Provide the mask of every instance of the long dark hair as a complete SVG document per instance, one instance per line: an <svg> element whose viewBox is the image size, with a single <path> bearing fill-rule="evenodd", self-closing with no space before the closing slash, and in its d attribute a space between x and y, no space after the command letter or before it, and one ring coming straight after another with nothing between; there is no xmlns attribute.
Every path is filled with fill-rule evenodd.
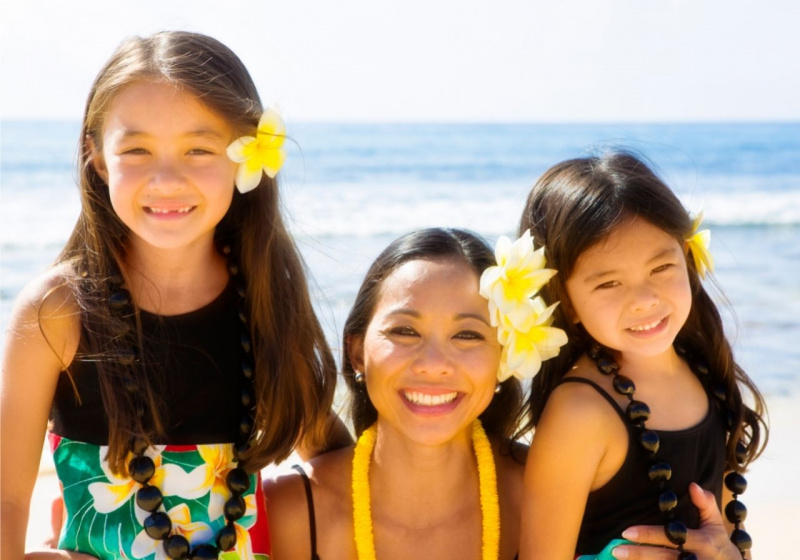
<svg viewBox="0 0 800 560"><path fill-rule="evenodd" d="M343 374L351 395L351 420L357 435L377 421L377 412L363 385L355 382L354 369L349 357L349 345L354 338L363 338L373 316L384 280L405 263L416 260L442 260L453 259L464 262L472 268L478 277L488 267L496 264L492 250L483 240L474 233L458 229L431 228L412 232L392 242L375 260L366 274L344 326L343 339L342 366ZM480 417L486 431L504 439L511 437L517 425L522 404L522 390L518 380L512 377L501 384L501 389Z"/></svg>
<svg viewBox="0 0 800 560"><path fill-rule="evenodd" d="M115 96L126 86L141 80L167 83L192 94L227 121L238 134L254 134L263 108L253 81L239 58L221 42L200 34L184 32L162 32L146 38L133 37L122 43L100 72L93 85L86 104L80 139L79 169L82 207L79 219L57 262L70 263L76 274L69 281L82 312L82 344L97 362L103 401L109 422L109 464L115 472L125 472L124 461L131 436L140 436L150 441L164 434L155 391L145 382L141 389L147 408L146 420L138 419L132 397L119 387L124 367L113 353L121 326L109 309L109 275L117 271L125 275L123 264L129 232L112 208L107 187L92 165L92 145L101 148L104 119ZM312 443L321 440L325 419L333 399L336 376L336 366L310 302L304 264L281 216L277 181L264 176L259 187L243 195L235 191L230 209L215 230L217 241L234 245L245 280L255 363L256 427L252 448L245 456L247 469L255 470L288 456L301 436L309 436ZM137 314L138 339L143 342Z"/></svg>
<svg viewBox="0 0 800 560"><path fill-rule="evenodd" d="M692 220L674 193L639 157L627 152L617 152L602 156L568 160L556 165L544 173L531 190L519 224L520 233L529 230L538 246L544 246L548 265L559 272L541 291L547 302L561 301L555 313L555 325L565 330L570 341L557 357L544 363L538 375L534 378L526 405L526 423L523 428L527 432L538 423L547 399L561 378L588 349L592 341L583 327L570 319L571 306L565 286L580 255L589 248L603 241L617 226L633 217L641 218L675 238L682 247L692 228ZM734 359L731 347L724 335L722 321L716 306L700 280L693 258L686 256L693 303L688 318L676 338L674 346L683 348L687 355L707 363L711 376L710 385L724 388L726 408L730 411L727 456L729 468L740 470L736 457L736 444L743 438L747 446L745 466L761 453L768 437L768 429L764 420L766 410L764 400L755 385ZM754 404L753 410L743 402L742 389L748 390Z"/></svg>

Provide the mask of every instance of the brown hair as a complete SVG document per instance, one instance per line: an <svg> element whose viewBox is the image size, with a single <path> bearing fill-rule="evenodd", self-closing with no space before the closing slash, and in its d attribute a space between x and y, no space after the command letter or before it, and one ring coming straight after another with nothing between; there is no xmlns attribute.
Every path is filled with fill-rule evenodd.
<svg viewBox="0 0 800 560"><path fill-rule="evenodd" d="M557 357L544 363L538 375L534 378L526 405L527 422L523 430L528 431L538 423L547 399L559 381L581 355L587 351L592 341L582 325L570 321L570 304L565 285L580 255L589 248L601 242L618 226L632 217L640 217L675 238L682 245L693 227L690 216L669 187L638 157L624 151L601 156L569 160L556 165L544 173L531 190L519 224L520 233L529 229L537 245L544 246L548 265L559 272L541 291L547 302L561 301L554 315L554 324L566 331L569 341ZM758 456L766 443L768 429L764 420L765 403L756 386L734 359L731 347L724 335L722 321L716 306L701 282L692 257L686 256L693 303L688 318L676 338L674 346L685 349L689 361L704 361L710 372L710 385L724 391L730 432L727 454L729 468L740 469L736 459L736 445L742 437L747 446L746 464ZM742 387L749 392L754 404L753 410L743 402Z"/></svg>
<svg viewBox="0 0 800 560"><path fill-rule="evenodd" d="M375 260L366 274L344 326L342 362L343 375L351 394L351 420L357 435L377 421L377 412L363 384L356 383L354 376L354 369L349 357L350 342L355 338L363 338L374 313L384 280L405 263L416 260L439 260L454 259L468 264L479 277L486 268L496 264L493 252L486 242L473 233L458 229L431 228L412 232L392 242ZM501 384L502 390L495 395L488 407L479 417L486 431L502 438L510 438L516 428L522 404L521 385L517 379L511 378Z"/></svg>
<svg viewBox="0 0 800 560"><path fill-rule="evenodd" d="M124 368L113 349L121 328L108 308L109 277L116 269L124 273L123 262L129 231L112 209L107 186L93 167L91 143L100 148L104 118L115 96L127 85L141 80L167 83L192 94L229 122L237 133L254 133L263 109L255 85L240 59L222 43L208 36L185 32L162 32L146 38L133 37L122 43L100 72L93 85L87 101L81 130L79 166L82 209L77 223L58 261L71 263L78 273L71 283L82 312L82 343L97 362L104 406L109 420L109 463L114 472L125 472L124 461L131 435L151 440L164 434L154 389L146 384L141 390L149 412L144 420L137 418L132 397L119 386ZM322 439L325 418L331 406L336 377L335 364L310 301L304 264L281 216L277 181L264 176L258 188L243 195L235 191L230 209L215 230L217 241L234 245L245 281L256 370L254 385L257 404L253 445L245 456L246 466L251 471L288 457L300 437L309 436L313 444ZM138 343L143 341L137 313Z"/></svg>

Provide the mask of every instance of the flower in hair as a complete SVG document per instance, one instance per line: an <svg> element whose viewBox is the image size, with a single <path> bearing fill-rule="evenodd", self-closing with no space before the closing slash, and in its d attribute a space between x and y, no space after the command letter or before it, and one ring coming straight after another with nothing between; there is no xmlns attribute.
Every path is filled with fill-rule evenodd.
<svg viewBox="0 0 800 560"><path fill-rule="evenodd" d="M275 108L268 108L260 118L256 137L250 136L242 136L230 144L227 149L227 154L230 159L239 164L236 175L235 182L237 189L242 193L246 193L255 188L260 184L262 177L262 170L271 178L275 177L285 161L286 153L283 147L286 133L284 122Z"/></svg>
<svg viewBox="0 0 800 560"><path fill-rule="evenodd" d="M491 324L498 328L498 341L504 346L497 378L502 382L513 375L521 379L533 377L539 370L543 361L558 355L560 347L566 344L567 338L563 330L551 326L553 312L558 303L548 306L541 297L533 297L558 271L546 267L543 247L535 251L530 232L526 231L519 239L512 243L507 237L501 237L496 245L495 256L498 264L485 270L480 279L480 294L488 300Z"/></svg>
<svg viewBox="0 0 800 560"><path fill-rule="evenodd" d="M695 267L702 278L705 278L706 271L713 272L714 261L709 249L711 233L708 229L698 231L703 218L703 213L701 212L692 220L692 232L685 240L687 247L691 252L694 261Z"/></svg>

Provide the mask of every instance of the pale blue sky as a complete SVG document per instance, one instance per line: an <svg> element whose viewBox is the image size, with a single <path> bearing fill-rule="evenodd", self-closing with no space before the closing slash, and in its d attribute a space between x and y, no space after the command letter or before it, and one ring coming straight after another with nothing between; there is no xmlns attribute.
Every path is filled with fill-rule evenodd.
<svg viewBox="0 0 800 560"><path fill-rule="evenodd" d="M222 40L239 54L255 78L265 103L279 103L287 119L341 121L639 121L800 120L800 3L795 0L517 0L486 2L431 0L378 1L334 0L214 0L140 0L124 3L114 0L1 0L0 117L78 119L93 76L123 37L173 28L201 31Z"/></svg>

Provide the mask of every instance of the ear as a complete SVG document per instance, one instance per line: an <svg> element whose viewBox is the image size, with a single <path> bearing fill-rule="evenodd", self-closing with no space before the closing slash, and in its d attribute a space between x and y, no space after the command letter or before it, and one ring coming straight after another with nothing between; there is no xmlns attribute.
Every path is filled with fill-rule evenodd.
<svg viewBox="0 0 800 560"><path fill-rule="evenodd" d="M345 342L349 360L354 370L364 372L364 342L363 335L347 335Z"/></svg>
<svg viewBox="0 0 800 560"><path fill-rule="evenodd" d="M93 138L87 134L85 138L85 147L88 157L89 164L94 168L96 172L107 185L108 181L108 173L101 149L96 144Z"/></svg>
<svg viewBox="0 0 800 560"><path fill-rule="evenodd" d="M570 303L566 300L561 301L560 305L564 311L569 320L574 324L579 324L581 321L579 317Z"/></svg>

